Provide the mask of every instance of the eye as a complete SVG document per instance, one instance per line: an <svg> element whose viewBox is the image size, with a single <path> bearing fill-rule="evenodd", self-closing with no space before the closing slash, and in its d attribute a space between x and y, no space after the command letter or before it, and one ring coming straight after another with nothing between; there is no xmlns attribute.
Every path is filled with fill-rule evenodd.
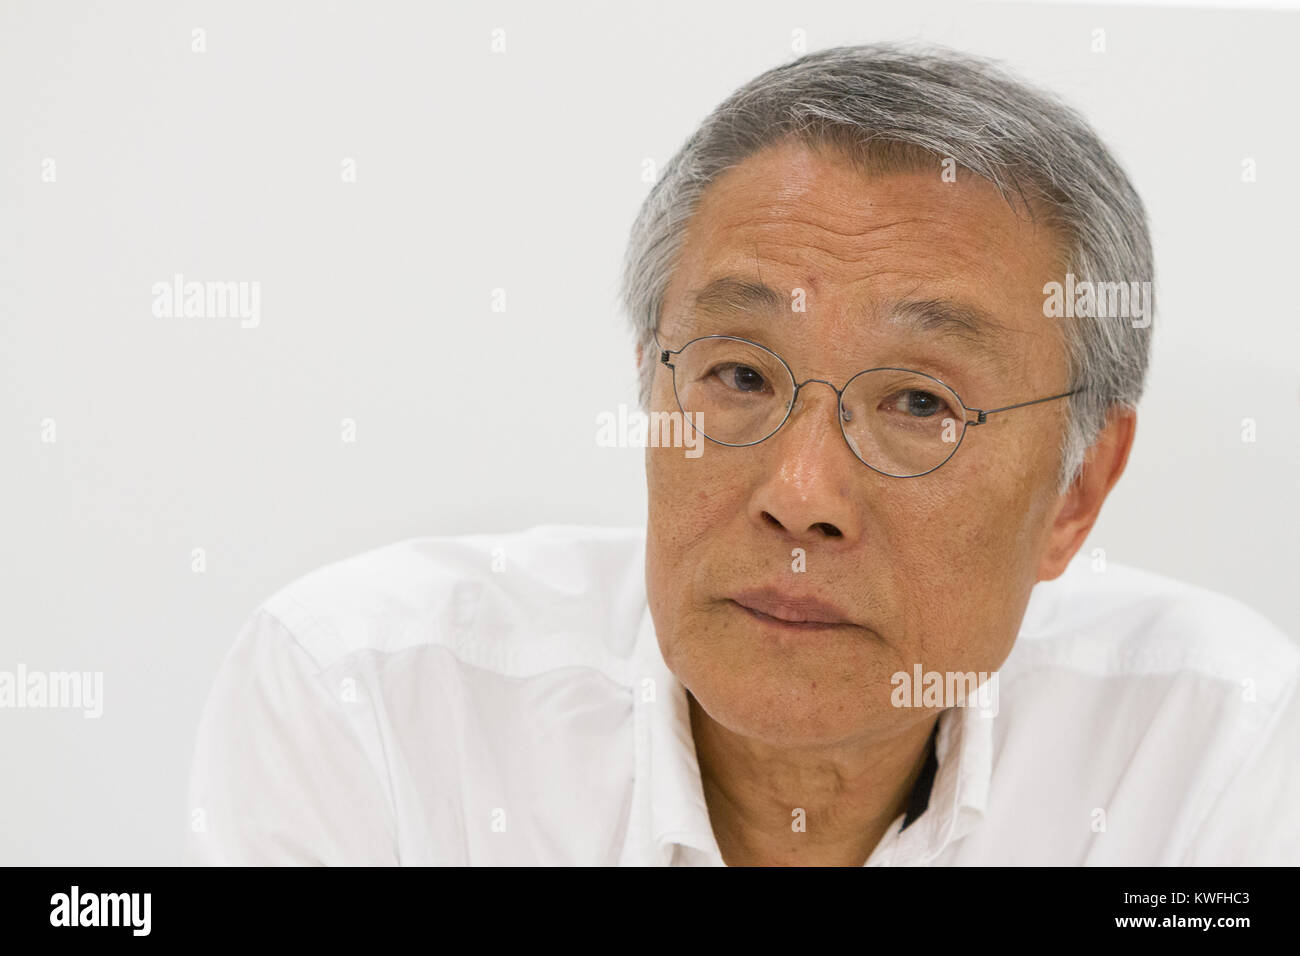
<svg viewBox="0 0 1300 956"><path fill-rule="evenodd" d="M761 373L750 366L734 363L729 363L716 366L708 374L715 377L726 387L741 392L761 392L767 384Z"/></svg>
<svg viewBox="0 0 1300 956"><path fill-rule="evenodd" d="M947 409L947 404L944 399L932 393L916 389L910 389L896 393L887 401L888 407L893 410L901 412L915 418L929 418Z"/></svg>

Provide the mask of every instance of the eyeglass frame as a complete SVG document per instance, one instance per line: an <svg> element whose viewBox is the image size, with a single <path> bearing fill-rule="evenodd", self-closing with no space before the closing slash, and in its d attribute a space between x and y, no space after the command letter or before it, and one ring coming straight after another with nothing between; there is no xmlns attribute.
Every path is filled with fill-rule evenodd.
<svg viewBox="0 0 1300 956"><path fill-rule="evenodd" d="M806 385L816 383L825 384L836 393L837 417L843 438L853 454L864 466L883 476L902 479L921 477L933 473L953 458L963 441L968 428L986 424L990 415L1072 396L1086 391L1086 387L1079 387L1064 393L992 409L980 409L967 406L957 391L937 377L914 369L889 366L864 369L851 375L842 389L827 380L811 378L800 383L784 358L770 348L752 340L737 336L718 334L699 336L688 341L677 349L664 349L658 338L657 328L652 334L660 354L659 363L671 369L674 397L685 420L690 417L681 401L676 384L676 366L669 361L670 355L679 355L696 342L708 339L727 339L756 347L773 356L787 372L795 388L782 421L766 435L752 442L731 443L712 438L691 422L691 427L714 443L729 447L750 447L767 440L781 430L789 419L798 400L800 390ZM852 382L862 375L877 371L897 371L920 376L936 382L955 397L965 412L973 413L977 416L975 420L963 419L962 431L948 456L927 471L911 475L897 475L882 471L864 460L854 448L844 428L842 396Z"/></svg>

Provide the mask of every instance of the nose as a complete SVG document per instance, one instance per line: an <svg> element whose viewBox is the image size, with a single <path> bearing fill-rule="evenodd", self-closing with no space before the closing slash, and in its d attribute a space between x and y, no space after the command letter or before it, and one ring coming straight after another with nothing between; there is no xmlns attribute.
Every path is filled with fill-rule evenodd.
<svg viewBox="0 0 1300 956"><path fill-rule="evenodd" d="M863 468L845 442L838 421L839 401L832 385L822 380L810 380L801 384L789 419L779 431L751 451L761 451L763 474L751 497L749 517L765 529L778 532L796 545L836 538L845 542L857 538L862 524L854 494L855 484L861 484ZM828 391L806 387L815 384L828 385Z"/></svg>

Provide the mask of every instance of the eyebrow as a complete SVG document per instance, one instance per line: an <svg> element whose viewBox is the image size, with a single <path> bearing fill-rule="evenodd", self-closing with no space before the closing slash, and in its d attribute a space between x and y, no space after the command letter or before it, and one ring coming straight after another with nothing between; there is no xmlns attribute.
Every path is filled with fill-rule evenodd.
<svg viewBox="0 0 1300 956"><path fill-rule="evenodd" d="M896 303L885 312L897 324L907 325L921 332L954 337L987 354L990 359L1001 360L1004 351L998 348L1009 329L986 309L974 303L946 298L932 298L923 300L904 300Z"/></svg>
<svg viewBox="0 0 1300 956"><path fill-rule="evenodd" d="M729 276L724 276L713 280L695 292L692 298L692 311L699 313L722 314L737 312L757 312L772 314L784 312L788 299L776 290L762 283Z"/></svg>
<svg viewBox="0 0 1300 956"><path fill-rule="evenodd" d="M1005 368L1006 355L1001 347L1009 329L983 307L971 302L944 297L898 300L882 311L892 324L926 334L955 339L967 351L985 359L997 367ZM760 282L733 276L723 276L709 281L691 296L691 313L726 318L738 314L773 316L784 314L789 307L789 298L777 290Z"/></svg>

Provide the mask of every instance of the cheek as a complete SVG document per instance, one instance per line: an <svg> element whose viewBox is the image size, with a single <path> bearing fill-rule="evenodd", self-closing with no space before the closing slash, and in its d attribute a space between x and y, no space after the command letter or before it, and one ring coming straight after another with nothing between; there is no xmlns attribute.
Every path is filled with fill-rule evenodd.
<svg viewBox="0 0 1300 956"><path fill-rule="evenodd" d="M749 487L742 461L737 460L737 451L706 442L699 457L688 458L679 447L648 448L646 452L646 470L648 501L648 523L657 547L669 552L669 559L681 558L710 541L716 546L718 539L745 519Z"/></svg>
<svg viewBox="0 0 1300 956"><path fill-rule="evenodd" d="M1004 483L982 485L978 498L945 496L939 493L919 496L884 515L891 554L886 569L901 620L896 637L908 657L928 670L996 670L1011 648L1033 584L1043 542L1044 514L1037 497L1010 474Z"/></svg>
<svg viewBox="0 0 1300 956"><path fill-rule="evenodd" d="M669 666L678 639L686 640L692 627L704 623L697 617L702 597L709 589L708 575L717 573L720 552L749 543L744 526L749 498L746 474L734 458L739 451L706 443L702 456L688 459L679 448L647 448L646 465L648 500L646 564L647 589L652 615Z"/></svg>
<svg viewBox="0 0 1300 956"><path fill-rule="evenodd" d="M677 448L648 448L646 454L648 504L647 527L647 573L655 575L653 594L684 597L690 594L690 582L695 569L703 565L710 546L715 547L738 531L737 522L742 521L745 510L743 483L736 473L717 468L710 461L710 453L716 449L707 448L701 458L689 459Z"/></svg>

